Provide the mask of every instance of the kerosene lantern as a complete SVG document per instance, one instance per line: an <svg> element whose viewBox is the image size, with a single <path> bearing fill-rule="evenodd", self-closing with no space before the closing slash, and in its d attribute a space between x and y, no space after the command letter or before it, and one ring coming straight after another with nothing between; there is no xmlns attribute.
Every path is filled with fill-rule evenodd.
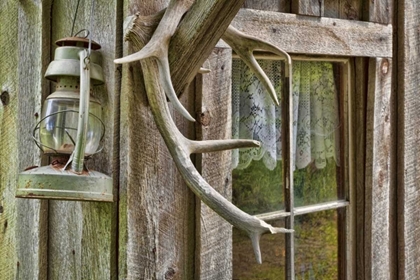
<svg viewBox="0 0 420 280"><path fill-rule="evenodd" d="M94 201L113 202L112 187L112 178L104 174L86 168L84 161L100 150L101 140L105 132L105 127L101 119L101 104L97 99L90 95L91 87L103 84L104 80L101 64L100 45L85 38L75 37L61 39L55 43L59 46L55 51L54 59L49 65L45 75L47 79L56 82L56 91L47 97L44 103L40 122L35 127L33 137L38 146L50 159L50 165L27 170L19 174L18 185L16 197L25 198Z"/></svg>

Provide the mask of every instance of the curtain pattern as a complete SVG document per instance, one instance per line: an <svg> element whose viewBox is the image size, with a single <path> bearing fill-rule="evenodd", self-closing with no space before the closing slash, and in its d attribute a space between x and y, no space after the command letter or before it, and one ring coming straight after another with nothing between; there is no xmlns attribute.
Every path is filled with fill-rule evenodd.
<svg viewBox="0 0 420 280"><path fill-rule="evenodd" d="M324 62L299 62L293 62L293 93L294 115L293 122L294 128L293 133L295 150L293 151L295 167L301 169L313 162L318 169L325 168L327 159L332 158L339 165L339 122L337 92L335 83L332 63ZM254 160L262 160L268 169L273 170L282 156L281 133L281 107L275 106L270 97L258 80L241 60L234 60L232 75L232 139L253 139L261 142L261 148L251 148L237 149L233 151L233 168L244 169ZM283 71L281 61L261 60L260 64L272 82L281 101L281 96Z"/></svg>

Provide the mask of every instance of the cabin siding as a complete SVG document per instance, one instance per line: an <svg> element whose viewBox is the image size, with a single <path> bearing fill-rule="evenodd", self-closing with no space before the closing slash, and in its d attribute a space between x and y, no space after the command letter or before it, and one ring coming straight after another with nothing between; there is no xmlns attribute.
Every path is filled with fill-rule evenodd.
<svg viewBox="0 0 420 280"><path fill-rule="evenodd" d="M123 21L126 16L139 12L143 15L151 15L166 7L169 1L118 0L114 1L96 0L92 28L94 40L100 43L106 84L93 92L101 100L106 131L103 151L89 162L89 167L113 176L115 204L15 199L17 175L25 168L47 162L31 139L32 129L39 120L42 102L53 88L43 76L53 54L55 40L69 36L77 1L57 0L3 0L0 4L0 95L0 279L228 279L232 277L231 226L198 200L182 180L156 127L147 100L139 62L116 66L112 60L132 52L130 44L123 42ZM246 0L233 23L237 28L267 40L291 53L317 55L335 55L351 57L353 82L350 89L352 94L353 140L355 144L354 173L355 191L352 211L355 227L351 229L355 240L351 272L355 279L416 279L420 273L420 223L419 219L420 181L418 142L420 104L417 100L420 71L419 43L420 5L417 0L394 1L390 0L365 1L357 0L272 0L268 1ZM188 122L172 109L175 121L183 134L193 140L230 138L230 75L232 52L225 45L219 44L204 64L213 71L208 74L200 74L191 82L192 77L185 78L179 87L189 86L181 96L181 102L197 120L196 124ZM206 180L226 197L231 198L230 151L196 156L194 162ZM81 1L74 31L89 27L91 7L90 1Z"/></svg>

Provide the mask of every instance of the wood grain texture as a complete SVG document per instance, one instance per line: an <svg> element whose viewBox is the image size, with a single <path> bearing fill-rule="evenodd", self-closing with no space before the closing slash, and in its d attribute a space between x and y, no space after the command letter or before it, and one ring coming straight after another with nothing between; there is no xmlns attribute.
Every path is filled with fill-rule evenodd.
<svg viewBox="0 0 420 280"><path fill-rule="evenodd" d="M53 279L115 279L117 275L117 203L75 202L51 201L49 211L49 276ZM91 32L94 40L101 44L101 50L103 61L103 68L105 79L105 85L94 89L94 95L101 101L103 109L103 120L106 126L106 132L104 142L104 150L87 163L90 168L111 175L115 168L113 160L114 136L114 110L118 107L119 91L118 71L112 60L120 53L118 49L121 42L120 31L122 18L119 11L121 3L119 1L110 3L104 0L96 1ZM54 41L60 38L71 36L71 27L77 1L60 1L54 1L52 13L52 40ZM90 29L91 1L81 1L79 8L74 33L83 28ZM50 47L55 50L55 45Z"/></svg>
<svg viewBox="0 0 420 280"><path fill-rule="evenodd" d="M49 82L43 78L50 59L50 26L49 17L51 10L52 1L42 1L38 0L21 3L19 10L19 67L19 129L20 133L18 138L19 144L19 171L23 170L27 167L40 163L40 152L37 146L32 142L31 131L37 122L41 113L41 103L42 97L49 92ZM48 201L17 199L17 220L16 235L18 258L18 279L47 279L48 243Z"/></svg>
<svg viewBox="0 0 420 280"><path fill-rule="evenodd" d="M419 147L420 135L420 122L419 115L420 109L419 88L420 66L420 55L419 51L420 41L419 27L420 23L420 2L413 0L404 0L397 3L398 42L397 51L398 67L397 76L398 108L397 147L398 203L397 207L398 213L398 279L405 280L418 278L420 274L420 222L419 218L420 214L420 151Z"/></svg>
<svg viewBox="0 0 420 280"><path fill-rule="evenodd" d="M229 1L217 0L215 1L195 1L188 13L184 17L179 26L170 43L169 56L171 75L175 91L178 93L182 91L188 83L190 83L203 63L210 54L224 32L243 4L245 0Z"/></svg>
<svg viewBox="0 0 420 280"><path fill-rule="evenodd" d="M393 9L394 1L390 0L378 0L374 1L364 1L363 14L363 19L370 22L374 22L384 24L392 24L393 13Z"/></svg>
<svg viewBox="0 0 420 280"><path fill-rule="evenodd" d="M364 245L365 273L364 277L368 279L391 279L391 272L394 268L391 262L390 247L384 244L389 244L391 227L390 214L392 201L390 201L392 169L391 158L394 152L391 135L391 115L396 112L391 111L391 92L392 62L390 59L374 58L369 59L367 106L366 142L365 185L365 224Z"/></svg>
<svg viewBox="0 0 420 280"><path fill-rule="evenodd" d="M261 10L269 11L282 12L286 12L285 10L287 5L290 5L290 3L284 3L287 1L275 0L258 1L252 0L245 0L244 5L243 3L243 8Z"/></svg>
<svg viewBox="0 0 420 280"><path fill-rule="evenodd" d="M0 25L0 38L2 42L2 47L0 50L0 57L2 62L0 68L0 83L2 99L0 105L0 196L0 204L2 210L0 214L0 249L4 257L0 257L0 279L15 279L17 276L17 263L16 240L15 235L17 215L16 210L15 191L16 187L15 184L19 170L18 151L18 105L19 101L18 82L18 71L16 65L18 65L18 51L16 47L16 39L18 35L18 3L13 0L2 1L0 5L0 18L4 19Z"/></svg>
<svg viewBox="0 0 420 280"><path fill-rule="evenodd" d="M367 70L368 68L367 59L363 58L356 58L354 65L354 74L352 74L354 91L350 98L353 105L353 110L352 114L353 120L352 125L354 149L354 157L353 157L355 169L354 173L355 177L354 182L355 199L352 204L353 214L355 218L355 239L356 258L354 258L355 264L353 267L353 271L356 279L364 279L365 268L364 256L365 214L365 181L366 127L366 121L367 79Z"/></svg>
<svg viewBox="0 0 420 280"><path fill-rule="evenodd" d="M324 0L324 17L337 18L352 20L362 20L362 1L358 0Z"/></svg>
<svg viewBox="0 0 420 280"><path fill-rule="evenodd" d="M26 167L40 164L40 151L33 142L31 136L32 130L39 118L42 92L49 87L42 77L46 66L49 54L49 26L45 19L50 10L50 1L27 1L23 3L15 1L3 1L0 5L0 38L3 42L0 52L2 63L0 67L0 86L3 100L0 104L0 193L0 249L2 256L0 260L0 279L46 279L47 227L47 203L36 200L14 199L18 174Z"/></svg>
<svg viewBox="0 0 420 280"><path fill-rule="evenodd" d="M212 71L207 74L200 75L196 78L197 85L196 109L199 120L196 124L196 140L230 139L232 134L231 129L231 76L232 54L231 49L215 48L205 64ZM196 239L196 250L195 279L232 279L232 226L197 198ZM196 164L203 178L220 193L230 200L231 196L231 151L224 151L215 153L207 153L197 157Z"/></svg>
<svg viewBox="0 0 420 280"><path fill-rule="evenodd" d="M119 208L120 216L119 241L119 279L190 279L194 278L195 210L195 198L186 185L179 174L155 124L146 96L141 70L138 63L123 66L123 78L121 94L121 149L120 204ZM151 1L126 1L125 12L127 16L137 12L144 13L154 13L166 7L167 3ZM176 123L185 136L194 138L194 126L172 109ZM182 96L182 102L189 112L194 112L194 98L188 93ZM125 48L125 55L130 51Z"/></svg>
<svg viewBox="0 0 420 280"><path fill-rule="evenodd" d="M381 57L392 57L392 26L364 22L325 18L317 19L313 17L296 16L296 15L254 10L241 10L232 22L233 26L246 33L267 41L288 52L293 53L302 53L310 55L327 55Z"/></svg>
<svg viewBox="0 0 420 280"><path fill-rule="evenodd" d="M292 1L292 12L296 14L302 15L313 16L319 17L324 16L324 0L294 0L296 1Z"/></svg>

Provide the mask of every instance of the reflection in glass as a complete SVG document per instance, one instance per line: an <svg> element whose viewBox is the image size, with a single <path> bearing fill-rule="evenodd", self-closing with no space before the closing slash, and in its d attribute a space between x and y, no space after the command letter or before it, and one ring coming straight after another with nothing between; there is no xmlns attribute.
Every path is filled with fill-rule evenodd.
<svg viewBox="0 0 420 280"><path fill-rule="evenodd" d="M324 211L295 217L295 267L296 279L338 279L338 241L337 214L336 210Z"/></svg>
<svg viewBox="0 0 420 280"><path fill-rule="evenodd" d="M248 167L244 169L235 169L232 171L233 183L232 187L233 191L232 200L235 205L244 211L250 214L258 214L284 209L283 200L282 173L282 165L280 161L274 170L270 170L263 164L259 161L252 161Z"/></svg>
<svg viewBox="0 0 420 280"><path fill-rule="evenodd" d="M285 279L285 251L284 234L269 234L263 235L260 242L261 246L262 259L263 263L259 264L256 262L250 239L247 234L233 227L233 280L253 280L257 279L264 280L280 280ZM276 221L270 223L273 225L279 227L284 227L284 221Z"/></svg>
<svg viewBox="0 0 420 280"><path fill-rule="evenodd" d="M337 200L337 174L338 168L335 161L331 159L327 159L327 163L324 168L320 169L316 167L314 162L303 169L298 169L294 171L294 191L295 207Z"/></svg>

